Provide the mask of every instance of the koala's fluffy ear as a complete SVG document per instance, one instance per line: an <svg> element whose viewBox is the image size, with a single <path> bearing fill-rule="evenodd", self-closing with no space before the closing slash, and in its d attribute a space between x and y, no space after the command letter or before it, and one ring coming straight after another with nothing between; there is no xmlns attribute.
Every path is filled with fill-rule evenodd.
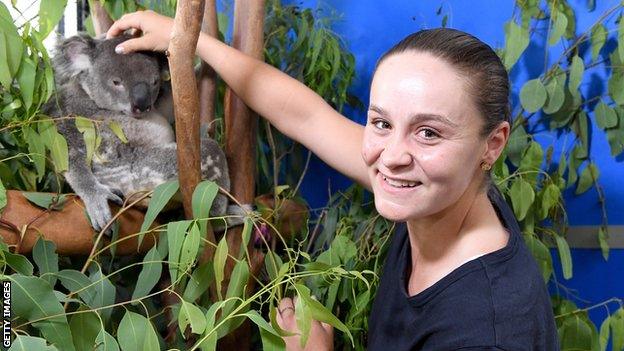
<svg viewBox="0 0 624 351"><path fill-rule="evenodd" d="M58 78L61 82L71 78L83 72L88 70L92 67L91 54L95 47L97 41L85 34L81 34L66 39L59 43L54 60L55 72Z"/></svg>

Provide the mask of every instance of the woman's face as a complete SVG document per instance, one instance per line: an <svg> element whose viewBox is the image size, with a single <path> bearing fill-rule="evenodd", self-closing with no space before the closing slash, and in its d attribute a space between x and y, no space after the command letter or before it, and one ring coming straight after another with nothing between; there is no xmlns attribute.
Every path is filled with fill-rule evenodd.
<svg viewBox="0 0 624 351"><path fill-rule="evenodd" d="M367 124L365 128L362 155L367 166L378 212L386 218L397 221L422 218L438 213L457 201L473 182L482 182L480 163L486 150L486 142L480 135L483 122L468 91L466 82L450 64L427 53L411 51L393 55L385 59L378 68L372 82Z"/></svg>

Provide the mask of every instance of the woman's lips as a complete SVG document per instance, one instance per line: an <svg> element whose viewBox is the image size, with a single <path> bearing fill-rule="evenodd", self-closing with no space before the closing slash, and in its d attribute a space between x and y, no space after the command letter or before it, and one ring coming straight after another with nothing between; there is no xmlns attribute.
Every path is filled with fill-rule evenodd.
<svg viewBox="0 0 624 351"><path fill-rule="evenodd" d="M377 179L382 188L387 192L392 193L404 193L409 192L415 190L418 186L422 184L421 182L410 180L396 178L385 175L379 171L377 174Z"/></svg>

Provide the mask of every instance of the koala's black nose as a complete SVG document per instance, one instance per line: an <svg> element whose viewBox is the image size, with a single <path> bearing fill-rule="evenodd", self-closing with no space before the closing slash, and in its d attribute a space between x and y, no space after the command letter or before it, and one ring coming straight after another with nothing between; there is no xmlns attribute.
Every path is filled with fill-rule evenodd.
<svg viewBox="0 0 624 351"><path fill-rule="evenodd" d="M131 87L130 94L130 98L132 106L132 113L140 113L149 111L151 106L151 99L149 85L146 83L138 83Z"/></svg>

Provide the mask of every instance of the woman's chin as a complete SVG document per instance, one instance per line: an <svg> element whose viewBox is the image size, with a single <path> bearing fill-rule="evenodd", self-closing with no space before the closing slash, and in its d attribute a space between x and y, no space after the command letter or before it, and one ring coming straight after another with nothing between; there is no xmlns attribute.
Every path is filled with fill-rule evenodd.
<svg viewBox="0 0 624 351"><path fill-rule="evenodd" d="M380 200L382 201L375 200L375 206L379 214L386 219L396 222L402 222L406 221L411 218L415 217L414 210L413 208L409 209L404 206L400 206L386 201Z"/></svg>

